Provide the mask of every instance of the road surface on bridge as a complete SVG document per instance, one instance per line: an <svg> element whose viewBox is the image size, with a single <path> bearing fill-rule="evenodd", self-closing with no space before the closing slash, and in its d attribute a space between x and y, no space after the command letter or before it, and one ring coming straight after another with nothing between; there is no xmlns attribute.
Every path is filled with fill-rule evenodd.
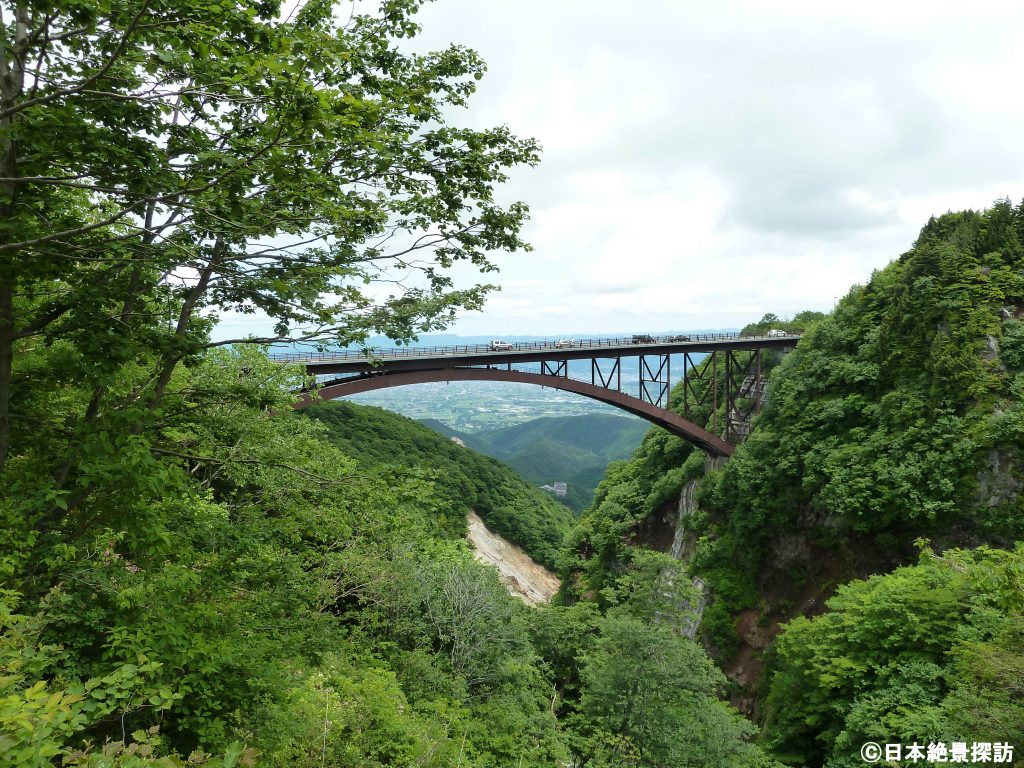
<svg viewBox="0 0 1024 768"><path fill-rule="evenodd" d="M510 342L511 349L493 350L486 344L396 348L317 352L273 353L270 357L277 361L303 364L311 374L351 373L370 373L381 370L396 371L470 366L505 365L531 362L637 356L648 354L675 354L793 347L802 337L796 334L757 336L728 333L694 334L662 336L639 335L642 341L633 341L637 337L585 339L571 339L572 347L553 341Z"/></svg>

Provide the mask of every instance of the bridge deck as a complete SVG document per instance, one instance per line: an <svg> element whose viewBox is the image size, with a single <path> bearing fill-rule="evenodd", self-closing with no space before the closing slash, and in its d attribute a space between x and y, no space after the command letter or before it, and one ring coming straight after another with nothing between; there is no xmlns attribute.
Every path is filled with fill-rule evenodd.
<svg viewBox="0 0 1024 768"><path fill-rule="evenodd" d="M319 376L335 374L334 380L317 385L315 396L307 392L295 406L301 409L318 401L392 386L454 380L493 380L549 386L584 395L639 415L716 456L728 456L734 451L730 439L744 435L733 425L744 421L761 404L761 349L794 347L802 336L785 334L745 337L734 332L653 337L642 333L629 338L521 342L508 344L510 349L492 350L489 344L424 348L372 349L339 352L282 354L274 356L278 361L302 364L308 373ZM692 391L693 379L709 380L712 430L690 421L686 398L681 416L668 408L671 387L671 354L685 355L682 373L684 391ZM639 388L637 396L623 392L621 358L640 357ZM591 360L591 382L569 377L569 360ZM698 374L690 354L707 352L715 364L709 378L707 370ZM540 373L512 369L514 364L541 362ZM719 402L724 408L725 432L720 436L717 432ZM695 404L704 405L709 396L705 390ZM747 378L752 378L755 396L751 398ZM740 362L735 352L752 351ZM717 374L719 357L722 363L721 376ZM607 369L602 370L602 361L609 361ZM744 401L753 399L753 405L744 406Z"/></svg>
<svg viewBox="0 0 1024 768"><path fill-rule="evenodd" d="M635 342L630 338L592 339L574 340L572 347L557 347L554 341L511 342L512 350L492 351L487 344L416 348L410 347L315 353L287 353L270 355L277 361L304 364L310 374L350 373L366 373L385 369L391 372L509 364L580 359L628 357L642 355L712 352L719 350L737 350L793 347L801 339L801 335L743 336L737 333L717 333L651 337L651 341Z"/></svg>

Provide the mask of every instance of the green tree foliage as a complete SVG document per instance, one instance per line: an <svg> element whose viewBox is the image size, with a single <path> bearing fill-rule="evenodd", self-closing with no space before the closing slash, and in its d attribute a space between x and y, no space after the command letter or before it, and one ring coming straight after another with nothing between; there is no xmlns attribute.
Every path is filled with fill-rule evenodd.
<svg viewBox="0 0 1024 768"><path fill-rule="evenodd" d="M831 316L801 312L792 324L770 315L744 329L753 334L779 327L806 332L800 345L771 370L770 400L751 435L722 469L702 477L696 493L697 511L685 521L691 571L704 577L713 595L702 620L703 637L725 658L738 648L737 613L748 608L766 625L792 617L835 589L836 582L911 561L915 537L929 535L944 546L985 544L1011 548L1024 527L1021 448L1024 437L1024 388L1021 319L1024 314L1024 206L998 200L989 211L949 214L930 220L911 250L841 300ZM799 764L860 765L858 740L966 738L980 732L1002 741L1019 740L1020 602L1019 554L985 550L976 556L963 553L840 589L822 618L792 621L779 643L769 699L771 742L782 756ZM653 528L683 482L703 476L700 458L686 450L657 452L653 430L631 461L612 468L568 541L563 574L567 599L591 598L613 605L612 586L634 567L633 541ZM671 402L677 410L685 394L677 389Z"/></svg>
<svg viewBox="0 0 1024 768"><path fill-rule="evenodd" d="M533 622L535 647L547 663L550 677L557 687L559 711L567 722L573 754L581 766L777 766L752 741L758 730L721 699L727 680L699 645L681 635L683 625L693 621L696 595L678 561L664 554L634 547L629 550L629 561L620 564L619 575L600 591L599 599L582 599L568 606L558 605L545 608Z"/></svg>
<svg viewBox="0 0 1024 768"><path fill-rule="evenodd" d="M766 736L786 758L797 764L823 764L836 767L863 764L858 751L862 742L980 741L1018 743L1024 736L1024 710L1019 695L1024 661L1021 604L1024 549L1019 545L1013 553L994 550L952 551L940 558L927 551L920 564L843 586L828 603L829 612L811 620L800 617L787 624L778 642L768 688Z"/></svg>
<svg viewBox="0 0 1024 768"><path fill-rule="evenodd" d="M613 611L600 622L600 635L582 658L582 691L578 711L580 738L584 752L593 755L590 766L652 766L774 766L759 750L745 741L756 729L717 697L726 680L698 645L677 635L663 624L654 624Z"/></svg>
<svg viewBox="0 0 1024 768"><path fill-rule="evenodd" d="M524 607L508 596L491 570L475 562L461 541L441 542L447 529L436 513L448 503L443 486L430 482L422 467L394 464L388 474L373 476L334 445L322 424L290 410L289 371L251 351L215 354L171 383L187 405L164 430L158 453L135 467L135 494L98 498L80 507L93 513L97 527L65 535L43 554L4 551L6 593L0 702L0 737L33 759L77 755L88 739L110 747L83 753L82 760L135 760L142 748L154 760L189 754L199 747L227 757L237 741L279 761L311 765L329 758L337 765L451 765L461 752L465 766L550 765L565 753L549 703L550 692L530 643ZM4 541L27 536L22 519L4 517Z"/></svg>
<svg viewBox="0 0 1024 768"><path fill-rule="evenodd" d="M413 0L387 0L376 13L335 19L331 3L305 3L284 18L278 3L128 3L47 5L0 1L0 554L0 746L24 765L242 764L258 752L283 762L347 765L552 765L565 755L521 612L461 543L440 544L450 499L436 468L394 465L383 478L332 444L324 427L290 409L302 371L275 364L237 341L209 341L217 312L264 312L277 323L272 336L352 341L379 330L400 341L444 324L458 307L478 307L488 286L457 287L446 272L458 260L490 272L487 252L520 249L523 205L497 206L492 193L509 166L536 161L536 146L501 129L466 131L446 119L471 95L484 64L461 46L425 55L404 53L399 41L416 33ZM468 611L453 585L471 584L488 609L481 617ZM393 269L417 275L396 287Z"/></svg>
<svg viewBox="0 0 1024 768"><path fill-rule="evenodd" d="M799 537L812 549L844 551L848 577L887 562L892 566L914 557L910 542L924 534L946 543L1009 543L1021 534L1024 518L1020 493L1022 402L1017 360L1017 316L1024 307L1023 252L1024 209L1000 200L989 211L951 214L929 221L912 249L841 300L833 314L811 326L800 345L772 373L770 400L753 433L724 469L704 481L699 496L711 526L693 562L722 600L707 616L719 622L718 638L729 633L727 613L753 605L778 540ZM795 562L783 576L798 592L802 575L816 564Z"/></svg>
<svg viewBox="0 0 1024 768"><path fill-rule="evenodd" d="M833 315L818 323L773 377L771 403L755 434L730 464L714 498L746 536L774 532L807 511L850 529L867 532L908 525L926 533L943 529L970 511L983 457L992 449L1013 449L1001 428L1009 427L1007 413L1019 411L1019 401L1012 393L1018 323L1005 317L1024 305L1020 233L1024 225L1024 209L1001 202L985 213L948 214L927 224L913 249L842 300ZM1015 535L1023 519L1019 506L992 514L974 507L974 525L989 532ZM999 341L1005 336L1007 344L1001 361Z"/></svg>
<svg viewBox="0 0 1024 768"><path fill-rule="evenodd" d="M818 311L805 310L795 314L792 319L783 319L772 313L767 313L758 321L744 326L740 333L746 335L764 335L771 330L784 330L788 332L802 334L826 317L826 314Z"/></svg>

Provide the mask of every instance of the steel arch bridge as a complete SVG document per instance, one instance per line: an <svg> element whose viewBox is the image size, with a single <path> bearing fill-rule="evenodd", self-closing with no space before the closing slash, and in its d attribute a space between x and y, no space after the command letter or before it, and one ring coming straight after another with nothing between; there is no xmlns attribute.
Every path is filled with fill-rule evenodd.
<svg viewBox="0 0 1024 768"><path fill-rule="evenodd" d="M464 381L492 381L534 384L579 394L640 416L715 456L728 456L749 432L751 416L765 401L767 382L761 378L761 355L764 350L782 350L794 347L802 336L791 334L760 336L720 333L653 337L644 334L627 338L512 343L499 349L478 345L273 355L274 360L303 364L309 374L319 379L314 390L306 391L295 407L302 408L323 401L383 388L431 382ZM621 359L638 357L640 378L637 396L623 390ZM669 391L682 378L685 396L682 415L669 409ZM590 381L569 376L569 361L590 361ZM682 374L672 381L671 355L683 356ZM699 373L693 355L709 355L710 363ZM539 367L535 372L512 368L528 364ZM717 413L724 404L725 417L720 419Z"/></svg>

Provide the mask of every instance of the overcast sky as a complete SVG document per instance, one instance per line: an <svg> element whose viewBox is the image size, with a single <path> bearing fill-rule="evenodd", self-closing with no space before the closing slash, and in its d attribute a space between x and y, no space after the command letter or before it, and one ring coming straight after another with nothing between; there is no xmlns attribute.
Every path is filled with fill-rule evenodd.
<svg viewBox="0 0 1024 768"><path fill-rule="evenodd" d="M739 326L769 311L786 316L802 309L829 310L840 295L909 248L928 215L1024 197L1024 100L1019 98L1024 62L1024 4L1017 2L794 1L738 2L551 0L439 0L421 9L422 35L416 46L438 48L455 41L477 49L490 67L468 109L452 119L477 128L503 123L544 146L540 166L515 171L501 198L525 200L533 214L524 236L536 248L531 254L497 254L502 288L481 313L467 313L452 330L467 334L567 334Z"/></svg>
<svg viewBox="0 0 1024 768"><path fill-rule="evenodd" d="M1024 198L1024 100L1019 98L1024 62L1024 4L1017 2L820 2L600 2L593 0L438 0L421 10L422 42L435 48L455 40L477 49L490 67L464 118L473 126L507 123L517 134L535 136L545 148L540 166L516 173L505 194L530 203L533 218L525 234L535 252L500 257L502 293L492 298L483 313L467 315L455 329L465 333L547 333L740 325L772 310L782 316L805 308L827 310L838 296L907 249L930 214L968 207L985 207L998 197Z"/></svg>

